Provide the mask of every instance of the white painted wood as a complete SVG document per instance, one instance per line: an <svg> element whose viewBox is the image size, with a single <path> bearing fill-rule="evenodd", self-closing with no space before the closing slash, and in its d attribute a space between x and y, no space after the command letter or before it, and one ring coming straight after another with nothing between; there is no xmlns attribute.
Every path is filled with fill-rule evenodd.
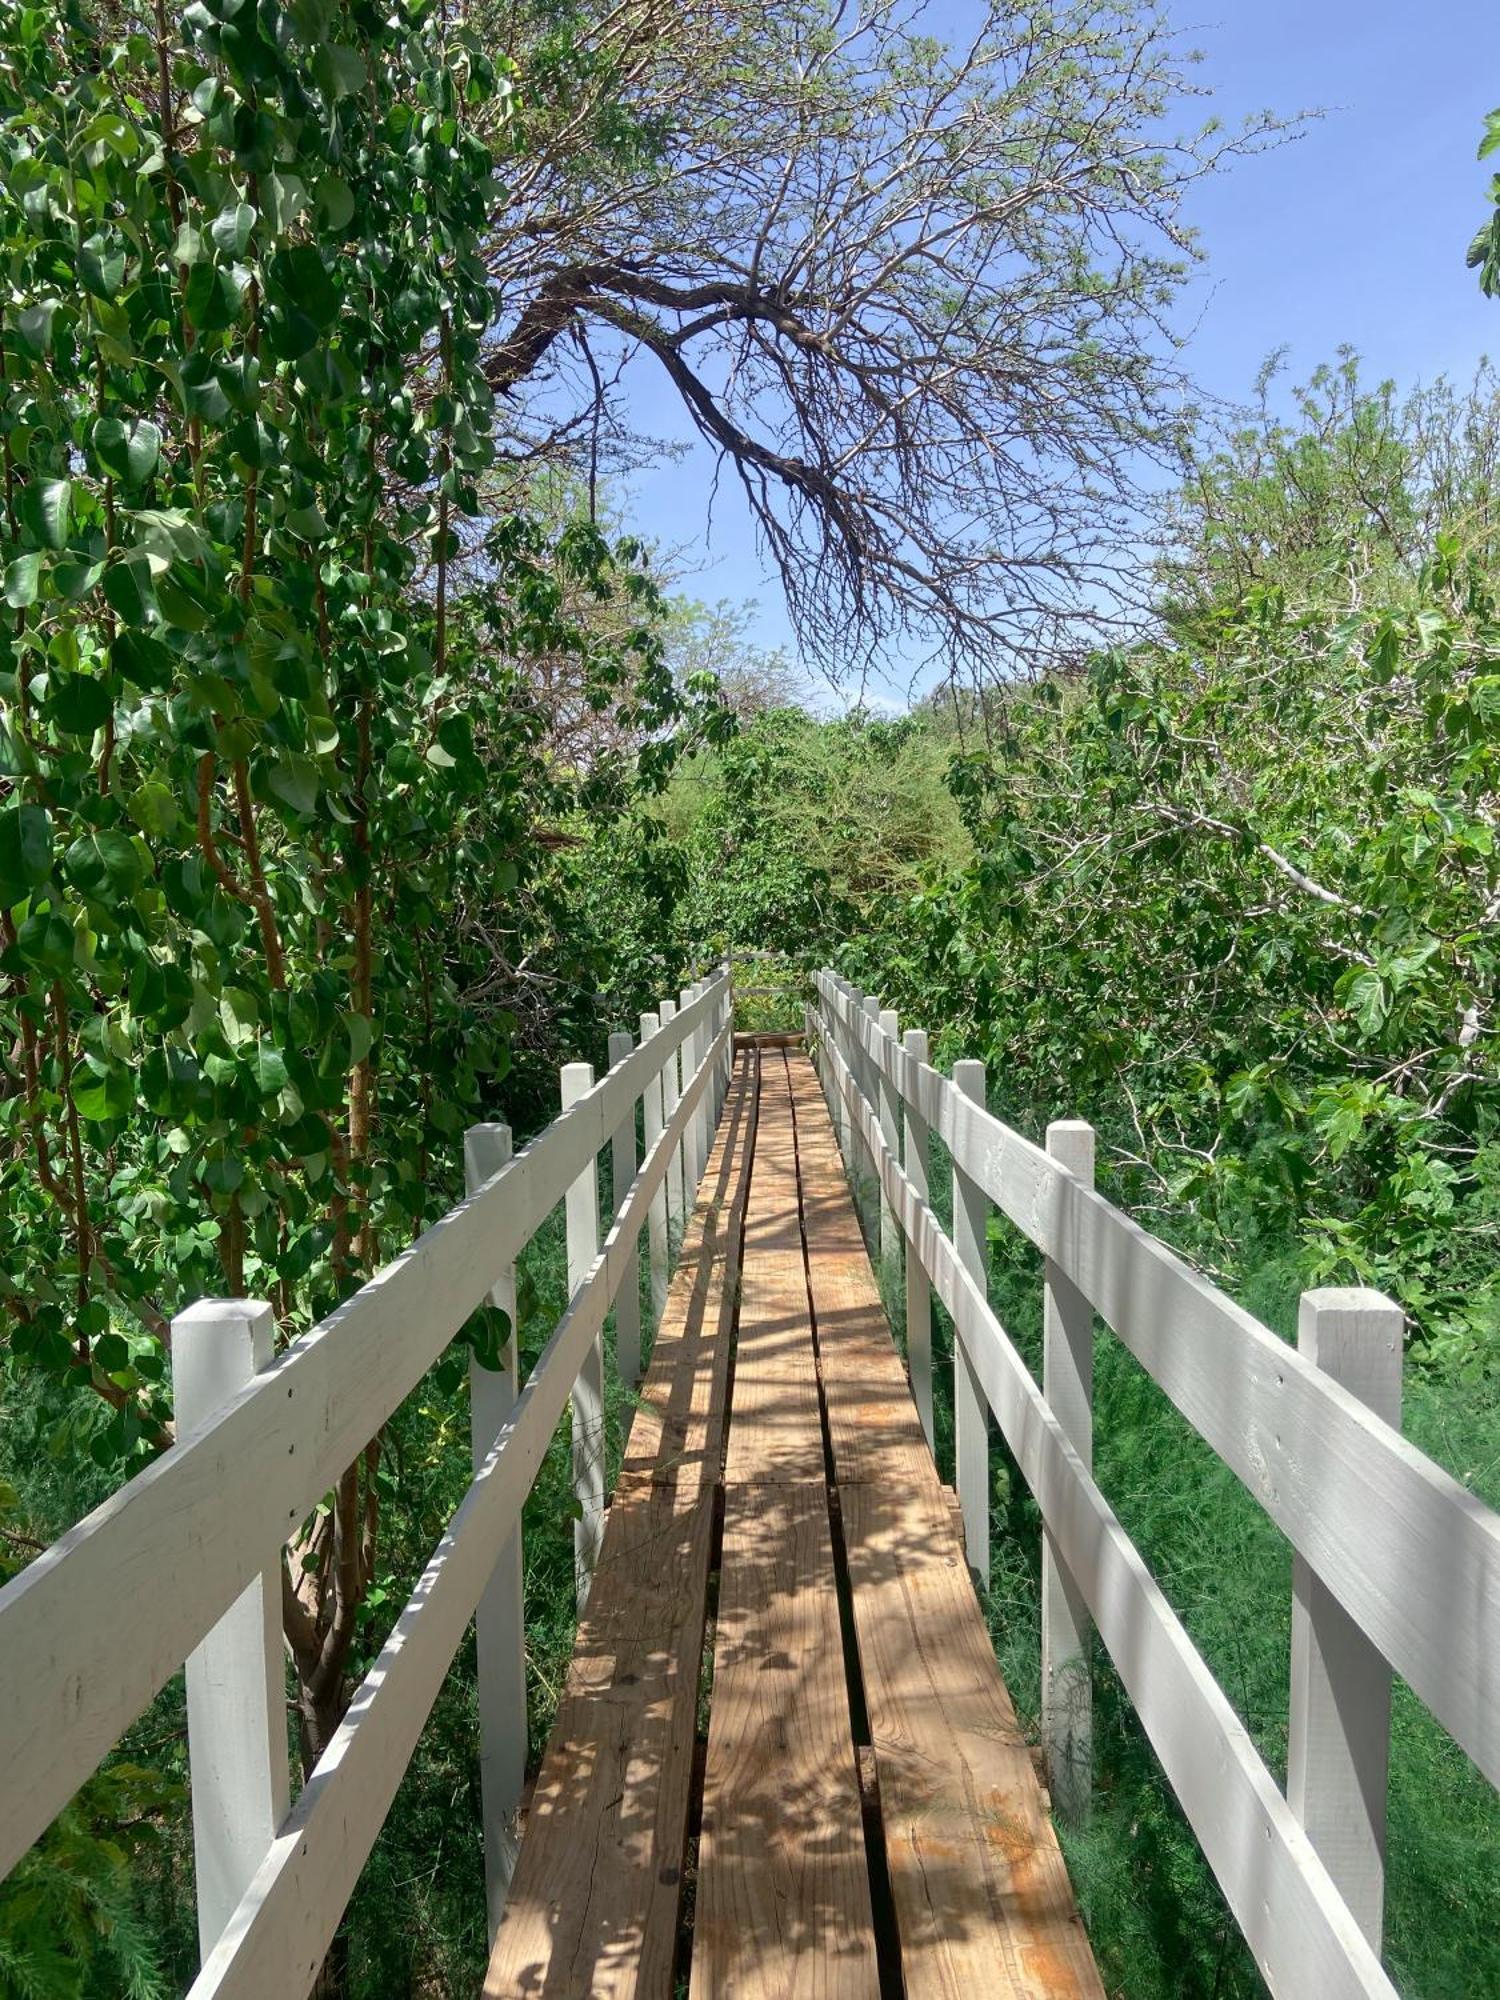
<svg viewBox="0 0 1500 2000"><path fill-rule="evenodd" d="M888 1076L881 1069L876 1078L878 1113L883 1134L890 1148L899 1155L900 1135L900 1114L898 1093ZM900 1236L890 1205L882 1190L879 1200L879 1248L881 1263L887 1269L888 1282L895 1281L895 1267L901 1251ZM899 1022L896 1010L884 1009L878 1013L878 1025L882 1035L893 1041L899 1037Z"/></svg>
<svg viewBox="0 0 1500 2000"><path fill-rule="evenodd" d="M1091 1785L1091 1740L1090 1623L1087 1610L1044 1523L1041 1584L1042 1736L1053 1805L1068 1822L1078 1824L1086 1811ZM1085 1470L1092 1469L1094 1316L1090 1305L1053 1260L1045 1263L1042 1392ZM1080 1182L1092 1186L1095 1174L1095 1134L1088 1122L1052 1121L1046 1132L1046 1152Z"/></svg>
<svg viewBox="0 0 1500 2000"><path fill-rule="evenodd" d="M674 1151L668 1167L666 1186L669 1232L680 1232L685 1226L684 1188L680 1147ZM681 1095L679 1065L675 1051L669 1055L662 1070L663 1110L664 1122L671 1124ZM663 1031L667 1032L675 1022L677 1014L676 1002L663 998L659 1008Z"/></svg>
<svg viewBox="0 0 1500 2000"><path fill-rule="evenodd" d="M902 1232L905 1249L905 1314L908 1369L913 1395L930 1452L936 1448L933 1403L932 1312L930 1284L920 1259ZM927 1125L910 1105L903 1105L903 1135L902 1156L904 1169L920 1201L928 1201L929 1154ZM924 1030L908 1029L904 1037L904 1048L916 1059L925 1063L928 1057L928 1037Z"/></svg>
<svg viewBox="0 0 1500 2000"><path fill-rule="evenodd" d="M638 1238L627 1248L627 1267L615 1305L616 1361L622 1382L633 1389L639 1382L641 1370L641 1335L639 1245ZM612 1185L616 1215L628 1191L636 1170L636 1108L633 1102L627 1115L616 1127L611 1146ZM608 1049L611 1067L628 1056L634 1044L627 1030L610 1035Z"/></svg>
<svg viewBox="0 0 1500 2000"><path fill-rule="evenodd" d="M990 1570L990 1484L988 1411L963 1339L956 1331L954 1343L955 1485L960 1502L968 1562L981 1586L988 1589ZM952 1173L953 1240L960 1259L982 1295L987 1294L989 1201L954 1158ZM964 1058L953 1065L954 1088L982 1105L986 1090L985 1068L981 1061Z"/></svg>
<svg viewBox="0 0 1500 2000"><path fill-rule="evenodd" d="M579 1513L574 1522L575 1578L579 1613L583 1611L601 1543L607 1494L603 1341L601 1329L581 1361L571 1398L573 1496ZM569 1188L564 1205L569 1295L575 1298L587 1282L599 1252L599 1191L596 1159L592 1159ZM561 1073L561 1101L564 1112L594 1086L593 1067L585 1062L565 1065Z"/></svg>
<svg viewBox="0 0 1500 2000"><path fill-rule="evenodd" d="M879 1155L881 1176L909 1242L913 1242L974 1361L977 1380L1056 1541L1272 1995L1284 2000L1396 2000L1394 1989L1249 1737L1064 1432L955 1247L884 1146L877 1120L860 1098L850 1071L840 1060L835 1065L846 1102Z"/></svg>
<svg viewBox="0 0 1500 2000"><path fill-rule="evenodd" d="M519 1515L500 1548L476 1608L476 1700L479 1728L479 1764L488 1933L493 1944L514 1870L519 1843L518 1814L523 1792L528 1739L522 1530ZM512 1411L519 1395L519 1338L515 1266L503 1267L489 1293L489 1304L506 1315L510 1330L501 1350L498 1369L485 1368L471 1355L469 1374L471 1409L471 1464L477 1476ZM470 1194L493 1176L512 1158L512 1134L504 1123L481 1123L467 1129L464 1149L465 1183Z"/></svg>
<svg viewBox="0 0 1500 2000"><path fill-rule="evenodd" d="M1287 1798L1375 1951L1382 1943L1385 1834L1392 1681L1390 1667L1301 1556L1294 1557ZM1393 1428L1400 1428L1404 1318L1400 1305L1366 1288L1327 1288L1305 1292L1300 1301L1298 1347L1307 1360L1332 1376Z"/></svg>
<svg viewBox="0 0 1500 2000"><path fill-rule="evenodd" d="M1349 1391L1307 1361L1096 1191L1080 1186L1039 1148L955 1092L945 1077L894 1049L890 1057L900 1088L1008 1217L1074 1282L1197 1430L1234 1471L1387 1660L1494 1784L1500 1784L1500 1516L1376 1417ZM822 999L852 1039L860 1033L860 1015L826 973L817 982Z"/></svg>
<svg viewBox="0 0 1500 2000"><path fill-rule="evenodd" d="M186 1660L186 1710L198 1928L201 1954L207 1958L262 1862L289 1811L289 1747L281 1611L280 1542L265 1548L265 1565ZM199 1302L174 1318L172 1325L172 1390L179 1437L200 1433L236 1394L274 1361L275 1322L269 1303L216 1299Z"/></svg>
<svg viewBox="0 0 1500 2000"><path fill-rule="evenodd" d="M689 1122L684 1141L683 1155L684 1219L690 1216L695 1204L703 1162L706 1158L705 1131L703 1120L704 1103L700 1100L699 1110ZM695 1029L684 1043L682 1051L682 1074L684 1083L697 1068L700 1060L699 1029ZM680 1002L684 1010L689 1009L699 993L696 985L685 988Z"/></svg>
<svg viewBox="0 0 1500 2000"><path fill-rule="evenodd" d="M674 1022L654 1048L643 1048L515 1156L512 1162L283 1353L200 1434L180 1442L62 1537L0 1591L0 1658L5 1661L6 1699L0 1706L0 1766L7 1774L6 1812L0 1814L0 1876L10 1869L263 1566L266 1550L289 1535L422 1377L614 1126L621 1100L640 1090L692 1023ZM138 1607L149 1599L154 1615L143 1621Z"/></svg>
<svg viewBox="0 0 1500 2000"><path fill-rule="evenodd" d="M653 1328L659 1327L668 1291L670 1259L666 1185L664 1180L652 1197L647 1230ZM643 1141L648 1155L664 1127L662 1076L658 1071L647 1080L643 1093ZM657 1012L645 1012L640 1017L640 1039L642 1046L659 1033L660 1021Z"/></svg>
<svg viewBox="0 0 1500 2000"><path fill-rule="evenodd" d="M191 1990L190 2000L297 2000L309 1991L426 1720L470 1612L531 1487L590 1341L596 1338L621 1275L624 1244L643 1227L649 1203L696 1098L691 1096L644 1163L583 1290L573 1299L545 1347L495 1445L440 1542L407 1605L214 1953Z"/></svg>
<svg viewBox="0 0 1500 2000"><path fill-rule="evenodd" d="M863 1098L873 1108L878 1107L878 1073L876 1055L872 1053L868 1037L873 1036L878 1043L879 998L874 993L862 993L859 1004L865 1019L865 1036L856 1043L859 1065L856 1073ZM858 1149L860 1161L857 1189L863 1229L873 1260L878 1260L878 1212L880 1193L875 1157L867 1145Z"/></svg>

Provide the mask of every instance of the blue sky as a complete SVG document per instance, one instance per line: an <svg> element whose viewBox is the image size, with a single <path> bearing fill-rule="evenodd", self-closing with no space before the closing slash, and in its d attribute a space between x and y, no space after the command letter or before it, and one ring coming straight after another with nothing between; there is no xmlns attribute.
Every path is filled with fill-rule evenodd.
<svg viewBox="0 0 1500 2000"><path fill-rule="evenodd" d="M1444 372L1462 377L1488 352L1500 359L1500 302L1483 299L1464 263L1464 249L1483 216L1488 171L1474 157L1485 114L1500 103L1500 9L1494 0L1362 0L1218 0L1220 12L1174 0L1185 39L1206 54L1198 75L1215 90L1212 108L1230 124L1257 110L1323 112L1298 141L1199 187L1190 210L1209 262L1184 303L1182 330L1193 329L1186 360L1202 387L1222 397L1244 397L1268 352L1287 346L1291 379L1299 380L1346 341L1359 349L1373 378L1390 376L1405 388ZM639 475L628 508L642 533L683 551L700 571L683 585L702 599L754 600L759 641L795 649L784 606L762 566L731 480L721 481L708 533L712 457L697 445L682 462ZM687 436L669 393L638 367L632 416L638 429ZM932 17L962 25L970 10L947 0Z"/></svg>

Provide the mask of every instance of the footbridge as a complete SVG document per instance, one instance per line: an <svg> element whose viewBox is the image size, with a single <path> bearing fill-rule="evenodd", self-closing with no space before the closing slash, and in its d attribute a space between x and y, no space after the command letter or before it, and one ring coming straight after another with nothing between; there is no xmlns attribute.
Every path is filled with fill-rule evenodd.
<svg viewBox="0 0 1500 2000"><path fill-rule="evenodd" d="M0 1870L9 1870L185 1663L201 1964L192 1999L309 1994L456 1651L474 1621L490 1950L485 1996L1104 1997L1054 1826L1088 1810L1092 1659L1105 1648L1272 1992L1296 2000L1394 1995L1381 1961L1386 1763L1393 1675L1399 1675L1492 1782L1500 1782L1500 1518L1400 1436L1401 1311L1365 1289L1306 1293L1297 1345L1283 1342L1094 1188L1092 1129L1067 1119L1033 1142L989 1113L982 1065L932 1066L926 1037L827 970L804 986L795 1034L736 1034L735 982L723 967L611 1039L607 1072L568 1065L557 1119L519 1151L502 1125L466 1135L467 1198L315 1329L277 1352L269 1306L207 1300L173 1324L178 1443L0 1591ZM498 1367L471 1366L473 1480L311 1778L291 1802L280 1598L283 1545L484 1303L510 1321ZM1285 1785L1268 1768L1092 1476L1092 1354L1096 1337L1121 1340L1284 1533L1293 1551L1290 1741ZM545 1750L529 1769L521 1510L558 1425L571 1434L577 1644ZM1024 1729L999 1671L985 1616L996 1434L1035 1496L1043 1522L1041 1716ZM565 1211L570 1301L524 1380L517 1361L515 1260L559 1205ZM1034 1379L989 1302L989 1242L1014 1228L1043 1254L1044 1363ZM622 1463L611 1481L606 1446L607 1367L631 1392ZM944 1485L934 1457L938 1407L953 1411L955 1480ZM952 1379L936 1380L934 1312L952 1332Z"/></svg>

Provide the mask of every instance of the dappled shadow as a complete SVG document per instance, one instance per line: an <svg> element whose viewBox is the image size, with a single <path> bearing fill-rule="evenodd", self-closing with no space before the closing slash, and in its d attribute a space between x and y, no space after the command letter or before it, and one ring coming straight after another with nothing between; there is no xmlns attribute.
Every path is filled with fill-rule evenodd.
<svg viewBox="0 0 1500 2000"><path fill-rule="evenodd" d="M694 2000L740 1992L869 1996L900 1989L895 1937L909 1989L1047 1996L1100 1993L1033 1766L1000 1675L964 1560L951 1495L938 1481L865 1254L826 1117L807 1062L765 1055L731 1367L714 1335L716 1280L679 1272L668 1317L681 1300L680 1331L659 1335L564 1697L543 1769L487 1995L667 1993L691 1811L689 1788L719 1451L723 1447L723 1523L691 1945ZM862 1795L858 1743L867 1715L875 1757Z"/></svg>

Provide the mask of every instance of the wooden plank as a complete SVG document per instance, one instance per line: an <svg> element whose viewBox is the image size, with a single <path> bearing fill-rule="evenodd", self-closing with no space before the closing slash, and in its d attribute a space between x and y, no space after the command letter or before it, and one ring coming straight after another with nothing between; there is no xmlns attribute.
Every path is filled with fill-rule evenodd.
<svg viewBox="0 0 1500 2000"><path fill-rule="evenodd" d="M974 2000L976 1993L1011 2000L1104 1999L1100 1982L1030 1753L996 1663L949 1510L934 1482L901 1488L867 1482L839 1487L857 1636L877 1770L887 1866L901 1939L904 1985L908 1999Z"/></svg>
<svg viewBox="0 0 1500 2000"><path fill-rule="evenodd" d="M617 1122L621 1102L642 1088L673 1038L637 1050L584 1099L243 1389L216 1419L125 1485L0 1591L0 1655L6 1666L6 1701L0 1705L0 1767L6 1775L6 1810L0 1814L0 1877L8 1872L215 1623L422 1377ZM721 976L697 1004L709 1012L723 993ZM673 1023L677 1039L694 1024Z"/></svg>
<svg viewBox="0 0 1500 2000"><path fill-rule="evenodd" d="M691 1219L630 1437L568 1683L537 1780L520 1859L485 1984L486 1995L663 1995L670 1992L685 1849L708 1575L743 1220L754 1143L755 1058L739 1067L707 1171L704 1196Z"/></svg>
<svg viewBox="0 0 1500 2000"><path fill-rule="evenodd" d="M799 1484L820 1483L824 1475L821 1417L803 1257L794 1132L784 1055L767 1053L763 1060L755 1174L747 1216L731 1423L725 1470L726 1484L780 1479Z"/></svg>
<svg viewBox="0 0 1500 2000"><path fill-rule="evenodd" d="M1361 1629L1493 1783L1500 1784L1500 1517L1362 1404L1100 1195L895 1045L881 1048L878 1027L824 974L818 989L845 1036L889 1065L899 1087L1002 1210L1085 1295L1180 1410L1243 1482Z"/></svg>
<svg viewBox="0 0 1500 2000"><path fill-rule="evenodd" d="M810 1063L791 1064L802 1199L809 1255L808 1266L831 1448L839 1484L863 1480L890 1482L900 1486L937 1477L920 1429L912 1395L873 1276L834 1135Z"/></svg>
<svg viewBox="0 0 1500 2000"><path fill-rule="evenodd" d="M747 1481L727 1490L709 1742L699 1856L690 1995L701 2000L875 2000L879 1992L860 1801L834 1580L826 1487L794 1484L778 1477L759 1484Z"/></svg>
<svg viewBox="0 0 1500 2000"><path fill-rule="evenodd" d="M946 1235L889 1155L879 1150L878 1121L861 1098L848 1066L834 1050L831 1061L851 1117L877 1151L882 1176L904 1232L917 1250L968 1351L990 1407L1047 1521L1054 1548L1073 1578L1271 1992L1288 2000L1395 2000L1395 1991L1228 1700L1215 1681Z"/></svg>
<svg viewBox="0 0 1500 2000"><path fill-rule="evenodd" d="M709 1739L699 1855L691 1993L698 2000L730 1996L870 2000L879 1992L859 1787L837 1600L811 1322L802 1254L791 1094L784 1056L765 1057L755 1165L746 1224L745 1272L736 1349Z"/></svg>
<svg viewBox="0 0 1500 2000"><path fill-rule="evenodd" d="M401 1614L230 1923L191 1989L190 2000L296 1999L310 1990L350 1894L382 1824L460 1638L529 1491L588 1345L598 1332L623 1268L625 1242L645 1224L647 1204L710 1073L706 1066L695 1078L673 1121L647 1159L602 1248L593 1275L555 1327L493 1448L446 1530Z"/></svg>
<svg viewBox="0 0 1500 2000"><path fill-rule="evenodd" d="M969 1579L951 1495L939 1483L890 1333L838 1163L836 1141L810 1068L794 1066L800 1167L806 1215L809 1279L852 1593L853 1616L877 1770L887 1864L901 1941L904 1987L909 1999L972 2000L977 1991L1016 2000L1103 1999L1100 1984L1035 1771Z"/></svg>

